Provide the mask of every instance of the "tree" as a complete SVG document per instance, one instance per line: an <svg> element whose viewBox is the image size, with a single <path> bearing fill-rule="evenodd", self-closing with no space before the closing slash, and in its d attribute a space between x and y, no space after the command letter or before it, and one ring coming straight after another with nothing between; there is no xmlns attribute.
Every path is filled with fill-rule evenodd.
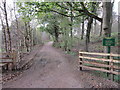
<svg viewBox="0 0 120 90"><path fill-rule="evenodd" d="M55 13L48 13L48 15L45 15L42 19L42 23L40 23L44 26L41 26L42 31L45 31L49 33L54 37L55 37L54 41L58 43L58 39L60 30L59 27L60 23L58 22L59 20L59 15ZM46 24L46 28L45 26Z"/></svg>
<svg viewBox="0 0 120 90"><path fill-rule="evenodd" d="M104 2L103 0L103 25L104 37L110 37L111 35L111 31L112 21L111 17L112 19L112 11L113 3L109 2ZM109 52L110 48L111 47L105 47L104 52L110 53L110 50Z"/></svg>
<svg viewBox="0 0 120 90"><path fill-rule="evenodd" d="M7 15L6 5L6 1L3 2L3 9L4 7L3 11L4 9L4 13L6 24L6 28L8 36L8 51L11 52L12 50L11 40L11 36L9 28L8 20Z"/></svg>
<svg viewBox="0 0 120 90"><path fill-rule="evenodd" d="M1 15L0 15L2 27L3 34L4 40L3 38L4 42L5 49L6 53L8 51L7 40L6 33L5 26L2 19Z"/></svg>
<svg viewBox="0 0 120 90"><path fill-rule="evenodd" d="M90 37L91 29L93 22L93 17L88 17L88 21L86 34L86 51L88 51L88 49L90 41ZM96 3L92 2L94 3L90 3L91 11L91 12L96 13L96 6L95 8Z"/></svg>
<svg viewBox="0 0 120 90"><path fill-rule="evenodd" d="M88 51L89 44L90 40L90 38L91 26L93 22L93 18L89 17L88 20L87 30L86 35L86 51Z"/></svg>
<svg viewBox="0 0 120 90"><path fill-rule="evenodd" d="M119 53L120 49L120 14L119 12L118 19L118 54L120 54L120 51Z"/></svg>
<svg viewBox="0 0 120 90"><path fill-rule="evenodd" d="M84 34L84 22L85 20L83 15L82 18L82 27L81 38L82 41Z"/></svg>
<svg viewBox="0 0 120 90"><path fill-rule="evenodd" d="M86 34L87 32L86 37L86 51L89 51L87 50L88 46L87 46L90 41L90 38L91 26L93 22L93 19L95 19L101 22L102 22L102 18L98 17L97 13L96 15L97 8L97 6L98 8L100 3L96 2L61 2L63 3L59 2L41 2L43 3L36 2L32 3L34 2L30 3L32 2L28 2L26 3L25 4L25 5L20 8L23 10L27 9L25 8L27 7L23 7L25 6L29 7L28 8L33 6L34 8L26 10L27 11L36 13L36 15L39 15L39 13L48 13L53 12L57 14L61 15L65 17L70 18L71 22L70 27L71 25L71 32L69 33L71 36L71 41L72 42L73 35L73 20L74 22L73 18L79 17L82 16L86 16L88 19L87 31ZM55 35L56 39L57 42L58 35L57 32ZM85 33L83 31L85 30L82 30L82 33ZM82 28L84 26L84 22L83 24ZM82 35L81 37L83 38L83 34ZM55 25L54 25L55 27L57 26ZM56 30L54 31L56 32ZM71 44L73 43L70 44L73 45Z"/></svg>

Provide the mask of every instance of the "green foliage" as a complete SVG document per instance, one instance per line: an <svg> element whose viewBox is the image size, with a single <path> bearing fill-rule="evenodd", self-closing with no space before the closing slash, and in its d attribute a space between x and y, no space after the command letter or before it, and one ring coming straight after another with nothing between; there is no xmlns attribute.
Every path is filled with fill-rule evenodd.
<svg viewBox="0 0 120 90"><path fill-rule="evenodd" d="M5 52L5 49L0 48L0 52Z"/></svg>
<svg viewBox="0 0 120 90"><path fill-rule="evenodd" d="M53 14L49 13L45 15L42 19L41 24L44 25L39 28L43 31L45 31L49 33L53 36L55 36L55 31L54 27L56 26L59 31L59 25L60 25L58 21L58 18L55 17L58 17Z"/></svg>
<svg viewBox="0 0 120 90"><path fill-rule="evenodd" d="M48 32L53 36L55 36L55 31L54 27L57 27L57 31L60 33L65 34L63 33L68 33L66 37L64 37L66 35L62 35L63 37L63 38L67 38L68 42L66 42L66 39L62 40L65 42L65 47L67 44L68 48L71 48L72 44L72 39L69 38L70 30L71 26L73 27L74 27L80 24L80 22L82 22L81 18L80 17L81 16L85 16L85 18L89 17L84 15L86 14L85 13L84 11L85 9L91 12L99 6L99 3L95 2L83 2L81 5L81 2L39 2L35 1L37 2L32 2L18 3L19 9L18 11L21 12L23 16L23 20L26 22L31 21L32 18L36 18L38 21L40 25L40 26L39 30ZM73 21L72 21L70 22L69 16L70 17L74 18L73 19ZM65 31L66 29L64 28L67 28L67 32ZM74 17L74 16L78 16L78 17ZM85 8L83 6L84 4ZM71 11L72 13L69 12ZM53 12L55 13L50 13ZM71 23L71 22L72 22L72 26ZM79 12L80 11L82 12Z"/></svg>
<svg viewBox="0 0 120 90"><path fill-rule="evenodd" d="M75 52L68 51L64 52L73 56L77 55L76 54Z"/></svg>

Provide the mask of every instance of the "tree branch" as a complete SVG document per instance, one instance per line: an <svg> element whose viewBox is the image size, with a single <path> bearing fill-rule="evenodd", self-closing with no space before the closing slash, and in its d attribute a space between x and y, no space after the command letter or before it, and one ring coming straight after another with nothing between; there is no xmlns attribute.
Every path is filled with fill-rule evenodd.
<svg viewBox="0 0 120 90"><path fill-rule="evenodd" d="M0 5L1 10L4 11L4 10Z"/></svg>
<svg viewBox="0 0 120 90"><path fill-rule="evenodd" d="M59 5L61 4L56 3L56 5L58 5L60 7L64 9L69 10L67 7L63 6Z"/></svg>
<svg viewBox="0 0 120 90"><path fill-rule="evenodd" d="M70 16L59 12L51 9L50 11L53 12L57 13L66 17L76 17L83 16L81 14L74 16Z"/></svg>
<svg viewBox="0 0 120 90"><path fill-rule="evenodd" d="M82 2L80 2L82 7L84 10L83 10L85 14L93 18L98 20L98 21L102 22L102 18L100 18L97 16L89 12L84 5L84 3ZM80 10L79 12L81 12Z"/></svg>
<svg viewBox="0 0 120 90"><path fill-rule="evenodd" d="M72 8L80 13L84 13L84 15L86 15L95 19L101 22L102 22L102 18L100 18L97 16L89 12L86 7L85 7L83 2L80 2L80 3L82 7L82 9L79 9L74 7ZM70 6L71 6L73 5L69 2L66 3Z"/></svg>

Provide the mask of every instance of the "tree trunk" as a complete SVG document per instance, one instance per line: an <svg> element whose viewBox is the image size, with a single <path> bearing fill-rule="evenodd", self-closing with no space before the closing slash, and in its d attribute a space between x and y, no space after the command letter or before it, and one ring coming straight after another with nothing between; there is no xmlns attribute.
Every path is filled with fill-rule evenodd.
<svg viewBox="0 0 120 90"><path fill-rule="evenodd" d="M33 45L36 45L37 44L37 40L36 35L37 37L36 33L36 29L34 27L33 34Z"/></svg>
<svg viewBox="0 0 120 90"><path fill-rule="evenodd" d="M88 42L90 42L90 34L93 21L93 18L90 17L88 21L87 32L86 37L88 38Z"/></svg>
<svg viewBox="0 0 120 90"><path fill-rule="evenodd" d="M6 32L5 27L1 18L2 27L4 38L4 42L5 46L4 44L5 48L6 53L8 50L7 41L6 36Z"/></svg>
<svg viewBox="0 0 120 90"><path fill-rule="evenodd" d="M29 49L31 52L32 46L32 32L29 21L28 24L28 32L29 44Z"/></svg>
<svg viewBox="0 0 120 90"><path fill-rule="evenodd" d="M71 31L70 33L71 37L71 41L72 40L73 34L72 33L73 27L72 23L73 25L73 18L71 16L71 26L70 24L71 28L70 27Z"/></svg>
<svg viewBox="0 0 120 90"><path fill-rule="evenodd" d="M96 31L96 27L97 23L95 19L94 22L95 20L94 27L93 34L97 34L95 33Z"/></svg>
<svg viewBox="0 0 120 90"><path fill-rule="evenodd" d="M71 40L72 42L73 33L72 35L73 25L73 16L72 18L73 14L72 9L72 3L70 9L71 16L70 19L71 23L70 27L71 25Z"/></svg>
<svg viewBox="0 0 120 90"><path fill-rule="evenodd" d="M100 32L99 36L101 37L102 35L102 31L103 27L102 29L103 23L102 21L100 26L101 28L100 27Z"/></svg>
<svg viewBox="0 0 120 90"><path fill-rule="evenodd" d="M55 35L55 42L58 42L58 34L59 36L58 31L58 26L56 25L54 25L54 29Z"/></svg>
<svg viewBox="0 0 120 90"><path fill-rule="evenodd" d="M120 54L120 14L118 17L118 54Z"/></svg>
<svg viewBox="0 0 120 90"><path fill-rule="evenodd" d="M70 22L71 20L70 28L70 32L71 38L70 45L71 49L73 45L72 46L73 42L73 16L72 18L73 14L73 7L71 2L70 13L71 13Z"/></svg>
<svg viewBox="0 0 120 90"><path fill-rule="evenodd" d="M16 24L17 28L17 32L19 28L18 20L15 12L15 1L14 3L14 13Z"/></svg>
<svg viewBox="0 0 120 90"><path fill-rule="evenodd" d="M111 36L111 32L112 18L111 20L112 16L112 3L110 2L104 2L103 0L103 25L104 37L110 37ZM111 51L111 47L109 46L105 46L104 49L105 54L106 53L110 53ZM109 73L107 73L107 76L109 76ZM107 58L109 59L109 55ZM110 69L108 68L107 68L108 70ZM108 64L109 66L109 61Z"/></svg>
<svg viewBox="0 0 120 90"><path fill-rule="evenodd" d="M25 34L26 32L25 37L25 44L27 51L28 53L29 51L29 45L27 44L29 44L28 40L29 42L28 33L28 29L26 21L25 23L25 27L26 31Z"/></svg>
<svg viewBox="0 0 120 90"><path fill-rule="evenodd" d="M6 8L6 2L3 2L4 6L4 10L5 16L6 25L8 37L8 49L10 53L12 51L11 38L11 34L10 33L8 21Z"/></svg>
<svg viewBox="0 0 120 90"><path fill-rule="evenodd" d="M86 51L88 51L89 44L90 40L90 34L93 21L93 18L89 17L88 20L87 30L86 35Z"/></svg>
<svg viewBox="0 0 120 90"><path fill-rule="evenodd" d="M112 21L111 22L112 14L112 6L111 2L103 2L103 25L104 37L110 37L111 35L111 27L112 23L111 25ZM110 51L108 49L111 47L107 48L109 47L105 47L104 50L105 53L110 53Z"/></svg>
<svg viewBox="0 0 120 90"><path fill-rule="evenodd" d="M65 45L64 46L64 50L67 51L67 49L68 45L67 47L68 43L67 38L66 27L64 29L64 41Z"/></svg>
<svg viewBox="0 0 120 90"><path fill-rule="evenodd" d="M82 28L81 39L82 41L84 34L84 15L83 17L82 24Z"/></svg>

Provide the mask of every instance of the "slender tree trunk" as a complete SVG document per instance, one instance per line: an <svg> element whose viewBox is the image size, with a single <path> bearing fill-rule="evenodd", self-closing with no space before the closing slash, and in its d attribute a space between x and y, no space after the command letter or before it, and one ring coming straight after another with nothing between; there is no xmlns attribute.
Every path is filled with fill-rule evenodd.
<svg viewBox="0 0 120 90"><path fill-rule="evenodd" d="M87 30L86 35L86 51L88 51L89 44L90 40L90 34L93 21L93 18L89 17L88 20Z"/></svg>
<svg viewBox="0 0 120 90"><path fill-rule="evenodd" d="M34 29L33 32L33 45L36 45L37 44L36 33L36 29Z"/></svg>
<svg viewBox="0 0 120 90"><path fill-rule="evenodd" d="M93 20L93 18L89 18L87 30L87 34L88 42L90 42L90 35L92 26Z"/></svg>
<svg viewBox="0 0 120 90"><path fill-rule="evenodd" d="M70 30L71 29L70 33L71 37L71 41L72 39L73 35L72 31L73 33L72 29L73 31L73 17L69 17L71 18L71 25L69 26L71 26Z"/></svg>
<svg viewBox="0 0 120 90"><path fill-rule="evenodd" d="M94 33L93 31L94 35L96 31L96 27L97 23L95 19L94 22L95 20L94 27Z"/></svg>
<svg viewBox="0 0 120 90"><path fill-rule="evenodd" d="M33 41L33 35L34 31L35 30L31 29L31 45L34 46Z"/></svg>
<svg viewBox="0 0 120 90"><path fill-rule="evenodd" d="M54 25L55 37L55 42L58 42L58 34L59 36L58 31L57 25Z"/></svg>
<svg viewBox="0 0 120 90"><path fill-rule="evenodd" d="M28 22L28 32L29 44L29 49L31 52L32 44L32 32L30 31L32 31L30 26L30 22Z"/></svg>
<svg viewBox="0 0 120 90"><path fill-rule="evenodd" d="M25 38L25 43L27 51L28 52L29 52L29 48L28 41L29 41L28 34L28 29L26 21L25 24L26 31Z"/></svg>
<svg viewBox="0 0 120 90"><path fill-rule="evenodd" d="M64 50L67 51L67 46L68 48L67 43L68 42L67 39L66 27L64 29L64 41L65 45L64 46Z"/></svg>
<svg viewBox="0 0 120 90"><path fill-rule="evenodd" d="M15 11L15 1L14 4L14 14L16 23L17 31L19 30L19 26L17 17Z"/></svg>
<svg viewBox="0 0 120 90"><path fill-rule="evenodd" d="M102 29L103 23L102 21L100 26L101 28L100 27L100 32L99 36L101 37L102 35L102 31L103 27Z"/></svg>
<svg viewBox="0 0 120 90"><path fill-rule="evenodd" d="M81 39L82 41L84 34L84 15L83 17L82 24L82 28Z"/></svg>
<svg viewBox="0 0 120 90"><path fill-rule="evenodd" d="M118 17L118 54L120 54L120 14Z"/></svg>
<svg viewBox="0 0 120 90"><path fill-rule="evenodd" d="M71 25L71 40L72 42L73 32L72 34L73 30L72 32L73 28L73 16L72 18L73 14L72 8L73 8L71 3L70 11L71 15L70 19L71 23L70 27Z"/></svg>
<svg viewBox="0 0 120 90"><path fill-rule="evenodd" d="M72 49L73 43L73 7L71 2L70 12L71 14L70 20L71 22L70 27L70 31L71 39L70 46Z"/></svg>
<svg viewBox="0 0 120 90"><path fill-rule="evenodd" d="M21 34L19 31L19 24L17 16L15 10L16 12L15 2L13 3L14 5L14 17L15 15L16 26L17 30L16 31L18 36L15 38L19 41L17 43L16 41L17 49L17 57L18 55L17 59L18 63L19 63L22 57L21 58L22 51L22 47L21 38L20 34ZM19 65L16 66L19 67Z"/></svg>
<svg viewBox="0 0 120 90"><path fill-rule="evenodd" d="M10 33L8 21L6 8L6 2L7 1L3 2L4 6L4 10L5 16L6 25L8 37L8 40L9 44L8 42L9 49L8 47L10 53L12 51L11 38L11 34Z"/></svg>
<svg viewBox="0 0 120 90"><path fill-rule="evenodd" d="M6 53L8 50L7 44L6 33L5 27L1 18L2 27L4 38L4 42L5 46L4 44L5 48Z"/></svg>

